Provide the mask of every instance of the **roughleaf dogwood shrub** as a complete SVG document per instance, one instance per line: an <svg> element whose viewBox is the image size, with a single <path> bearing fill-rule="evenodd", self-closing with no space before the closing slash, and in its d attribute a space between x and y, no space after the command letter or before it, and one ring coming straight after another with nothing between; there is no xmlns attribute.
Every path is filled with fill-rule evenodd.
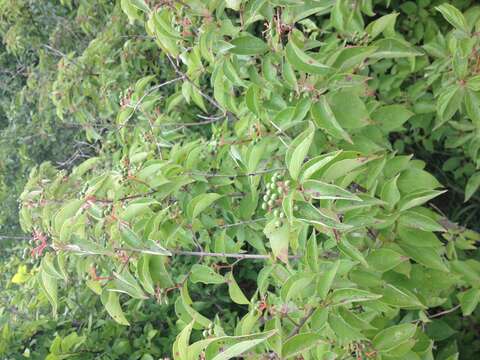
<svg viewBox="0 0 480 360"><path fill-rule="evenodd" d="M480 263L468 256L480 238L477 233L455 224L427 204L446 191L420 160L394 151L389 138L415 114L410 103L386 97L388 86L375 75L382 68L418 72L428 60L425 51L396 31L396 13L388 13L373 19L372 1L167 1L156 3L140 0L121 0L121 7L132 25L141 26L159 49L173 76L159 83L155 73L139 79L122 97L117 117L111 123L101 152L68 172L58 171L48 162L33 170L21 198L20 220L24 232L34 232L42 247L37 283L56 313L62 301L58 293L72 275L97 294L107 313L118 323L130 327L134 321L126 308L139 307L149 299L174 303L178 335L170 347L174 359L284 358L338 359L433 359L434 339L426 329L450 312L460 311L465 317L474 311L480 298ZM444 126L458 111L475 116L475 108L458 104L474 100L479 89L464 90L463 82L441 89L436 127ZM469 53L478 37L470 37L479 17L467 16L448 4L437 9L455 29L451 41ZM240 314L232 326L220 308L202 306L212 292L206 289L223 289L228 295L226 302ZM468 61L464 62L462 75L475 84ZM243 281L242 272L256 268L256 278Z"/></svg>

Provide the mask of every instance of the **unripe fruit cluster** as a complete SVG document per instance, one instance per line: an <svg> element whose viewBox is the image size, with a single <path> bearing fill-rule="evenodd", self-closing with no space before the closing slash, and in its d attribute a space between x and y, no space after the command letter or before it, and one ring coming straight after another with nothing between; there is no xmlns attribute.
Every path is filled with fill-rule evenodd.
<svg viewBox="0 0 480 360"><path fill-rule="evenodd" d="M213 327L213 323L210 323L208 327L208 329L206 329L202 332L202 336L205 338L206 338L213 335L214 334Z"/></svg>
<svg viewBox="0 0 480 360"><path fill-rule="evenodd" d="M266 191L263 197L262 209L266 211L271 212L277 220L277 226L281 226L281 222L285 217L285 213L283 212L282 205L283 197L289 192L290 180L283 181L283 176L278 173L274 173L269 183L266 184Z"/></svg>

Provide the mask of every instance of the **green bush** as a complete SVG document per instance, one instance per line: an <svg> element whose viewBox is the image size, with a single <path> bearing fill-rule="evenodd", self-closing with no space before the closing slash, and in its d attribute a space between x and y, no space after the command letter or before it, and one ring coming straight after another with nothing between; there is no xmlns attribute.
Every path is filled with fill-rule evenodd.
<svg viewBox="0 0 480 360"><path fill-rule="evenodd" d="M94 10L89 5L56 4L68 19L76 16L82 30L80 51L64 50L56 69L38 72L47 78L44 108L59 129L85 130L86 145L96 147L87 160L62 168L47 162L33 167L20 197L19 219L22 230L33 237L21 261L22 243L3 265L2 292L0 354L48 358L154 359L166 356L176 359L287 358L322 359L474 359L480 351L470 332L478 313L480 269L476 245L480 235L465 225L478 228L473 216L465 220L457 197L452 208L440 205L447 189L461 194L474 214L478 213L478 79L477 59L480 10L473 2L411 1L283 0L150 2L141 0L121 0L118 5L104 4L101 21L80 15ZM10 56L34 42L27 31L24 41L13 41L12 31L23 34L25 23L9 18L17 25L3 35ZM53 151L66 152L71 143L51 144ZM49 302L53 314L43 311Z"/></svg>

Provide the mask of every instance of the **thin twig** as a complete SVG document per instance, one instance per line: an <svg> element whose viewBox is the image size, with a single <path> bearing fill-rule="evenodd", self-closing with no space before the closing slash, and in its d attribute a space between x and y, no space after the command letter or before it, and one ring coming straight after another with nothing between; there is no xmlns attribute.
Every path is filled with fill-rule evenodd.
<svg viewBox="0 0 480 360"><path fill-rule="evenodd" d="M278 171L282 171L286 169L282 167L283 168L278 168L266 169L244 174L224 174L208 173L192 172L186 174L188 175L196 176L213 177L246 177L255 176L263 174Z"/></svg>
<svg viewBox="0 0 480 360"><path fill-rule="evenodd" d="M207 252L192 251L176 250L169 250L172 254L176 255L185 256L211 257L220 257L241 259L262 260L272 259L271 255L254 254L244 253L229 253ZM289 259L298 259L302 256L296 255L289 255Z"/></svg>
<svg viewBox="0 0 480 360"><path fill-rule="evenodd" d="M227 111L214 99L208 95L203 92L201 88L184 73L180 70L178 66L174 61L168 54L167 57L177 75L181 76L181 77L187 81L194 87L198 90L199 94L211 104L215 107L220 110L225 114L227 114ZM233 113L232 116L236 117Z"/></svg>
<svg viewBox="0 0 480 360"><path fill-rule="evenodd" d="M313 307L309 309L306 315L302 318L298 324L293 330L287 338L286 340L298 334L301 329L313 314L315 310Z"/></svg>
<svg viewBox="0 0 480 360"><path fill-rule="evenodd" d="M178 77L167 81L166 81L160 84L158 84L152 87L146 92L140 98L135 104L133 107L133 111L131 113L127 118L125 121L126 124L135 113L138 108L146 97L155 91L167 85L171 84L180 80L184 79L183 75Z"/></svg>
<svg viewBox="0 0 480 360"><path fill-rule="evenodd" d="M290 321L297 327L298 327L301 325L296 321L287 313L285 313L284 316L286 318Z"/></svg>
<svg viewBox="0 0 480 360"><path fill-rule="evenodd" d="M0 240L28 240L32 238L28 236L16 236L4 235L0 235Z"/></svg>
<svg viewBox="0 0 480 360"><path fill-rule="evenodd" d="M112 203L116 201L122 202L124 201L131 200L152 195L160 191L161 190L152 190L152 191L145 193L132 195L123 197L117 200L103 199L95 199L94 202L108 203Z"/></svg>
<svg viewBox="0 0 480 360"><path fill-rule="evenodd" d="M225 224L219 227L223 229L233 227L250 224L260 222L266 221L268 219L266 218L260 218L258 219L248 220L230 224Z"/></svg>
<svg viewBox="0 0 480 360"><path fill-rule="evenodd" d="M428 316L430 319L440 317L446 315L459 309L462 306L459 304L454 307L450 309L448 309L444 311L431 315Z"/></svg>

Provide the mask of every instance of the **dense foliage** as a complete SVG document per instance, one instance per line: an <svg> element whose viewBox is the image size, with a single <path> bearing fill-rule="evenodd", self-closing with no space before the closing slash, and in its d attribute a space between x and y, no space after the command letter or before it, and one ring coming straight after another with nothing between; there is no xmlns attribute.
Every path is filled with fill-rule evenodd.
<svg viewBox="0 0 480 360"><path fill-rule="evenodd" d="M2 101L0 105L2 187L0 197L7 205L0 212L1 236L11 243L1 257L0 353L4 358L63 359L227 359L236 357L272 359L470 359L480 355L476 317L480 293L480 262L477 258L480 172L480 69L479 62L480 7L470 1L310 0L201 0L167 1L122 0L118 2L0 0ZM30 243L6 235L22 238L18 223Z"/></svg>

